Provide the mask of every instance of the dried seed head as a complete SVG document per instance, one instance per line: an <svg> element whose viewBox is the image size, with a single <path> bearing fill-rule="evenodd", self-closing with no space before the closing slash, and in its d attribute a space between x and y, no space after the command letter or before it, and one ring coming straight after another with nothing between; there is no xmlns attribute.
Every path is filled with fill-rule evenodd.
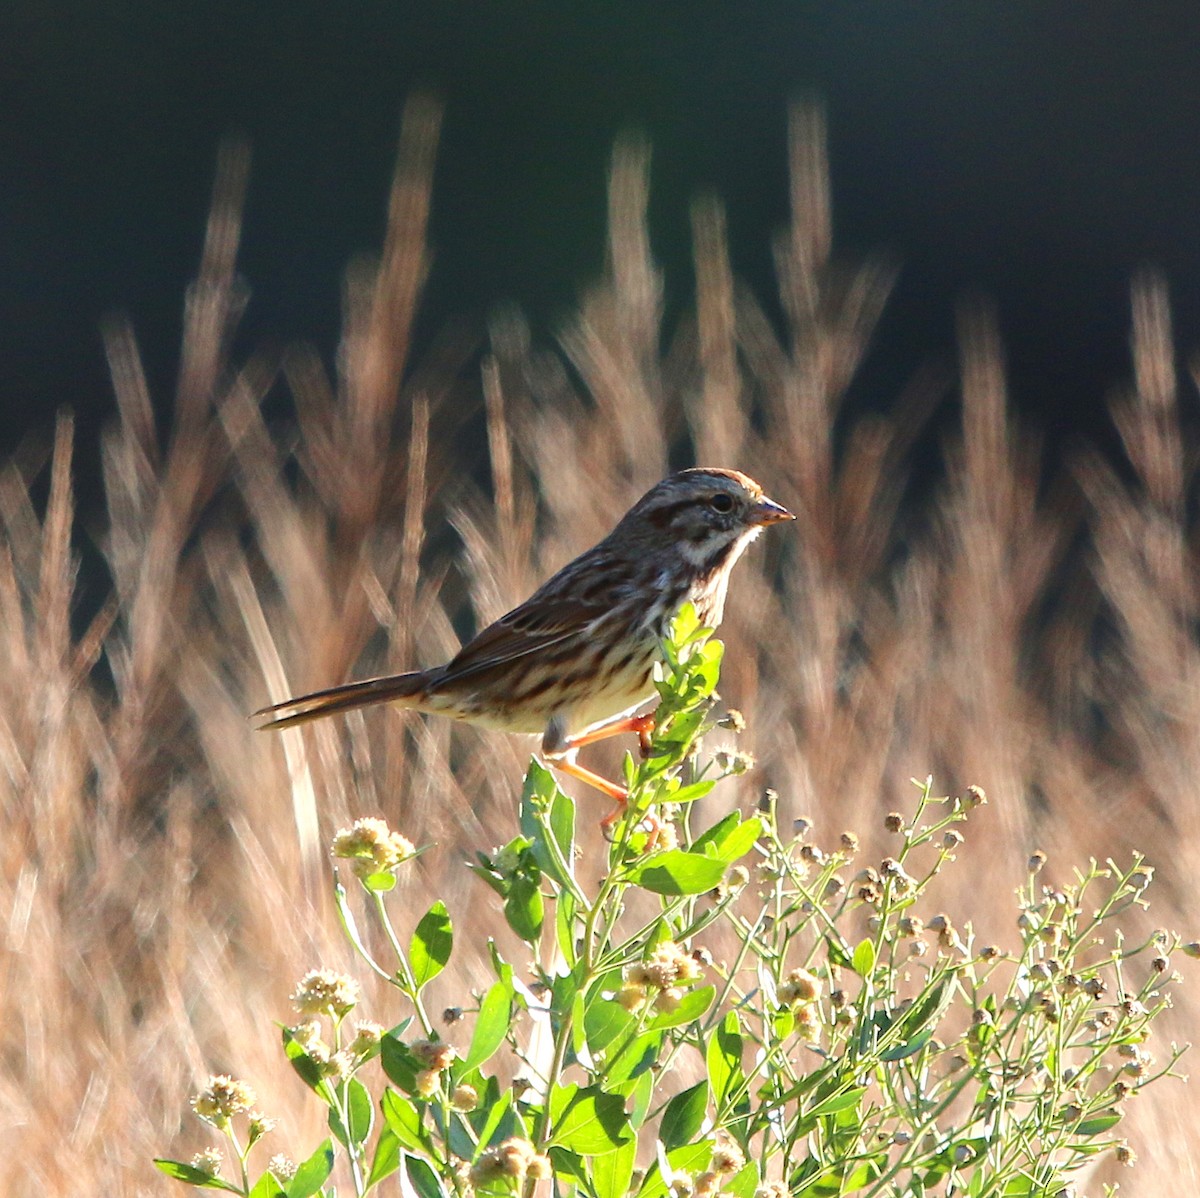
<svg viewBox="0 0 1200 1198"><path fill-rule="evenodd" d="M219 1129L223 1129L234 1115L250 1110L257 1101L254 1090L245 1083L226 1075L211 1075L203 1090L192 1097L191 1106L199 1117Z"/></svg>
<svg viewBox="0 0 1200 1198"><path fill-rule="evenodd" d="M442 1020L448 1027L458 1022L465 1016L462 1007L452 1006L444 1009L442 1013Z"/></svg>
<svg viewBox="0 0 1200 1198"><path fill-rule="evenodd" d="M339 1021L360 1001L361 993L359 985L353 978L330 969L313 969L301 979L291 997L292 1003L301 1014L310 1015L328 1014Z"/></svg>
<svg viewBox="0 0 1200 1198"><path fill-rule="evenodd" d="M884 822L885 830L890 833L894 834L899 833L903 830L904 825L903 814L894 811L888 813L885 817Z"/></svg>
<svg viewBox="0 0 1200 1198"><path fill-rule="evenodd" d="M802 968L797 968L790 971L777 989L777 994L780 1004L784 1006L791 1006L795 1004L812 1004L820 999L822 988L822 982L817 976Z"/></svg>
<svg viewBox="0 0 1200 1198"><path fill-rule="evenodd" d="M348 1047L351 1053L358 1056L365 1056L380 1045L384 1031L381 1025L375 1022L363 1020L355 1023L356 1034Z"/></svg>
<svg viewBox="0 0 1200 1198"><path fill-rule="evenodd" d="M964 843L964 838L962 834L956 830L952 829L948 829L943 833L942 842L943 848L948 851L952 851Z"/></svg>
<svg viewBox="0 0 1200 1198"><path fill-rule="evenodd" d="M452 1092L450 1101L452 1106L457 1110L465 1112L473 1111L478 1105L478 1093L474 1086L461 1082Z"/></svg>
<svg viewBox="0 0 1200 1198"><path fill-rule="evenodd" d="M1136 1163L1137 1157L1133 1149L1129 1146L1127 1142L1121 1142L1115 1146L1115 1155L1117 1162L1126 1167L1131 1167Z"/></svg>
<svg viewBox="0 0 1200 1198"><path fill-rule="evenodd" d="M280 1153L272 1156L268 1162L268 1169L278 1181L285 1182L290 1181L296 1174L298 1167L296 1163L285 1154Z"/></svg>
<svg viewBox="0 0 1200 1198"><path fill-rule="evenodd" d="M801 816L793 820L793 833L799 839L805 838L812 830L814 826L812 819L806 816Z"/></svg>
<svg viewBox="0 0 1200 1198"><path fill-rule="evenodd" d="M347 859L353 862L353 872L360 878L383 872L393 872L400 865L414 856L416 851L411 841L397 832L391 831L384 820L376 818L358 819L350 828L338 830L331 845L332 855L340 859Z"/></svg>
<svg viewBox="0 0 1200 1198"><path fill-rule="evenodd" d="M713 1150L711 1160L710 1167L719 1174L730 1175L738 1172L745 1164L745 1156L735 1143L724 1138Z"/></svg>
<svg viewBox="0 0 1200 1198"><path fill-rule="evenodd" d="M986 804L988 802L986 793L982 787L978 785L972 784L966 788L963 798L963 805L970 809L974 809Z"/></svg>
<svg viewBox="0 0 1200 1198"><path fill-rule="evenodd" d="M856 833L848 830L843 832L840 837L841 848L846 853L851 855L855 853L859 850L859 839Z"/></svg>
<svg viewBox="0 0 1200 1198"><path fill-rule="evenodd" d="M746 729L746 721L742 712L735 708L728 708L724 715L717 722L718 726L739 735Z"/></svg>
<svg viewBox="0 0 1200 1198"><path fill-rule="evenodd" d="M219 1176L223 1161L222 1153L217 1150L209 1148L195 1154L192 1158L190 1163L193 1168L211 1178Z"/></svg>
<svg viewBox="0 0 1200 1198"><path fill-rule="evenodd" d="M1040 872L1047 862L1047 854L1041 850L1037 850L1030 855L1027 864L1028 873L1035 874Z"/></svg>
<svg viewBox="0 0 1200 1198"><path fill-rule="evenodd" d="M447 1070L457 1057L457 1053L453 1046L445 1042L436 1040L420 1040L409 1044L409 1049L423 1068L436 1072Z"/></svg>

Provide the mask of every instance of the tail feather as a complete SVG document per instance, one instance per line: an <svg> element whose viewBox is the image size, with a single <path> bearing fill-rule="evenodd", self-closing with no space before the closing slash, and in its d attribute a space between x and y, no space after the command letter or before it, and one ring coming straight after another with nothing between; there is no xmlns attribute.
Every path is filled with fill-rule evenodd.
<svg viewBox="0 0 1200 1198"><path fill-rule="evenodd" d="M408 673L359 681L292 698L278 704L266 707L252 714L251 719L258 721L257 730L279 730L335 714L370 705L413 698L419 695L428 681L426 673L421 670Z"/></svg>

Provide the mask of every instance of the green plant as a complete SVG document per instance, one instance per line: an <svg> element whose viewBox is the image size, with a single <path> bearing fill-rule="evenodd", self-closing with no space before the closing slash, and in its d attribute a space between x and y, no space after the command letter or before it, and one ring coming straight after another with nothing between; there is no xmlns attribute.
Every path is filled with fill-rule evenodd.
<svg viewBox="0 0 1200 1198"><path fill-rule="evenodd" d="M896 848L877 867L855 867L857 837L821 849L803 820L784 838L769 796L753 815L730 812L700 831L694 804L747 762L726 752L702 763L697 746L710 721L723 648L685 609L665 646L654 740L644 760L625 759L630 805L615 827L601 880L588 887L576 867L575 804L535 762L526 777L517 836L472 867L497 894L528 959L509 962L489 940L494 981L469 1013L446 1012L451 1023L473 1016L472 1032L461 1055L438 1032L424 1001L424 988L450 961L456 936L447 907L435 901L404 944L387 904L398 873L417 850L378 820L362 820L336 837L333 854L349 866L394 963L382 964L361 933L351 894L337 882L337 903L347 933L364 963L396 988L410 1012L393 1028L345 1021L360 999L354 979L315 969L292 995L304 1022L282 1030L285 1054L327 1111L331 1136L296 1168L277 1156L253 1178L247 1159L269 1126L244 1083L216 1077L194 1101L195 1112L227 1136L239 1169L230 1181L212 1152L158 1166L181 1181L260 1198L325 1195L339 1157L358 1196L401 1170L421 1198L531 1192L540 1182L594 1198L688 1196L960 1195L976 1198L1034 1198L1068 1193L1069 1178L1106 1150L1130 1164L1134 1153L1116 1134L1124 1106L1144 1086L1172 1073L1182 1050L1172 1046L1158 1065L1145 1045L1154 1019L1167 1005L1175 937L1160 931L1131 946L1122 936L1122 917L1144 906L1153 871L1136 855L1129 867L1090 864L1061 892L1038 884L1044 856L1033 856L1016 918L1021 943L1011 952L977 944L970 926L929 910L937 877L962 848L959 826L987 798L974 786L960 799L937 798L921 783L913 815L885 818ZM366 1066L378 1057L386 1081L373 1097Z"/></svg>

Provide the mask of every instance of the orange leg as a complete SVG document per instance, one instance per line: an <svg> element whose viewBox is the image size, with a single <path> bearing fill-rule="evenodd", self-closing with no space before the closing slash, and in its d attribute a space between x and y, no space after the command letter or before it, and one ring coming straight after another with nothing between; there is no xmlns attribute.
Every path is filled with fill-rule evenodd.
<svg viewBox="0 0 1200 1198"><path fill-rule="evenodd" d="M646 714L627 717L599 727L578 737L566 739L552 753L545 752L546 759L552 767L584 782L612 798L618 805L601 820L601 829L609 829L623 813L628 796L625 788L578 764L573 757L578 749L606 738L628 732L634 732L638 735L641 753L647 755L650 745L650 736L654 728L653 715Z"/></svg>
<svg viewBox="0 0 1200 1198"><path fill-rule="evenodd" d="M601 726L578 737L568 739L564 747L567 751L574 750L606 738L628 732L636 732L639 738L639 746L643 756L648 754L650 747L650 738L655 726L652 713L627 717Z"/></svg>

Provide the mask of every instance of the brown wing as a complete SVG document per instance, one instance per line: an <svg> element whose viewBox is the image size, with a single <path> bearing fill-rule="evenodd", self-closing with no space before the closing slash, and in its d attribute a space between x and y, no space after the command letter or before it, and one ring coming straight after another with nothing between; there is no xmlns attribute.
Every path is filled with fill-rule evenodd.
<svg viewBox="0 0 1200 1198"><path fill-rule="evenodd" d="M536 655L572 639L585 636L594 622L609 609L602 603L586 602L567 594L544 596L539 594L484 629L438 672L435 686L450 685L473 678L531 655Z"/></svg>
<svg viewBox="0 0 1200 1198"><path fill-rule="evenodd" d="M520 605L484 629L439 671L435 686L467 680L589 634L597 621L613 610L627 573L605 540L566 565Z"/></svg>

